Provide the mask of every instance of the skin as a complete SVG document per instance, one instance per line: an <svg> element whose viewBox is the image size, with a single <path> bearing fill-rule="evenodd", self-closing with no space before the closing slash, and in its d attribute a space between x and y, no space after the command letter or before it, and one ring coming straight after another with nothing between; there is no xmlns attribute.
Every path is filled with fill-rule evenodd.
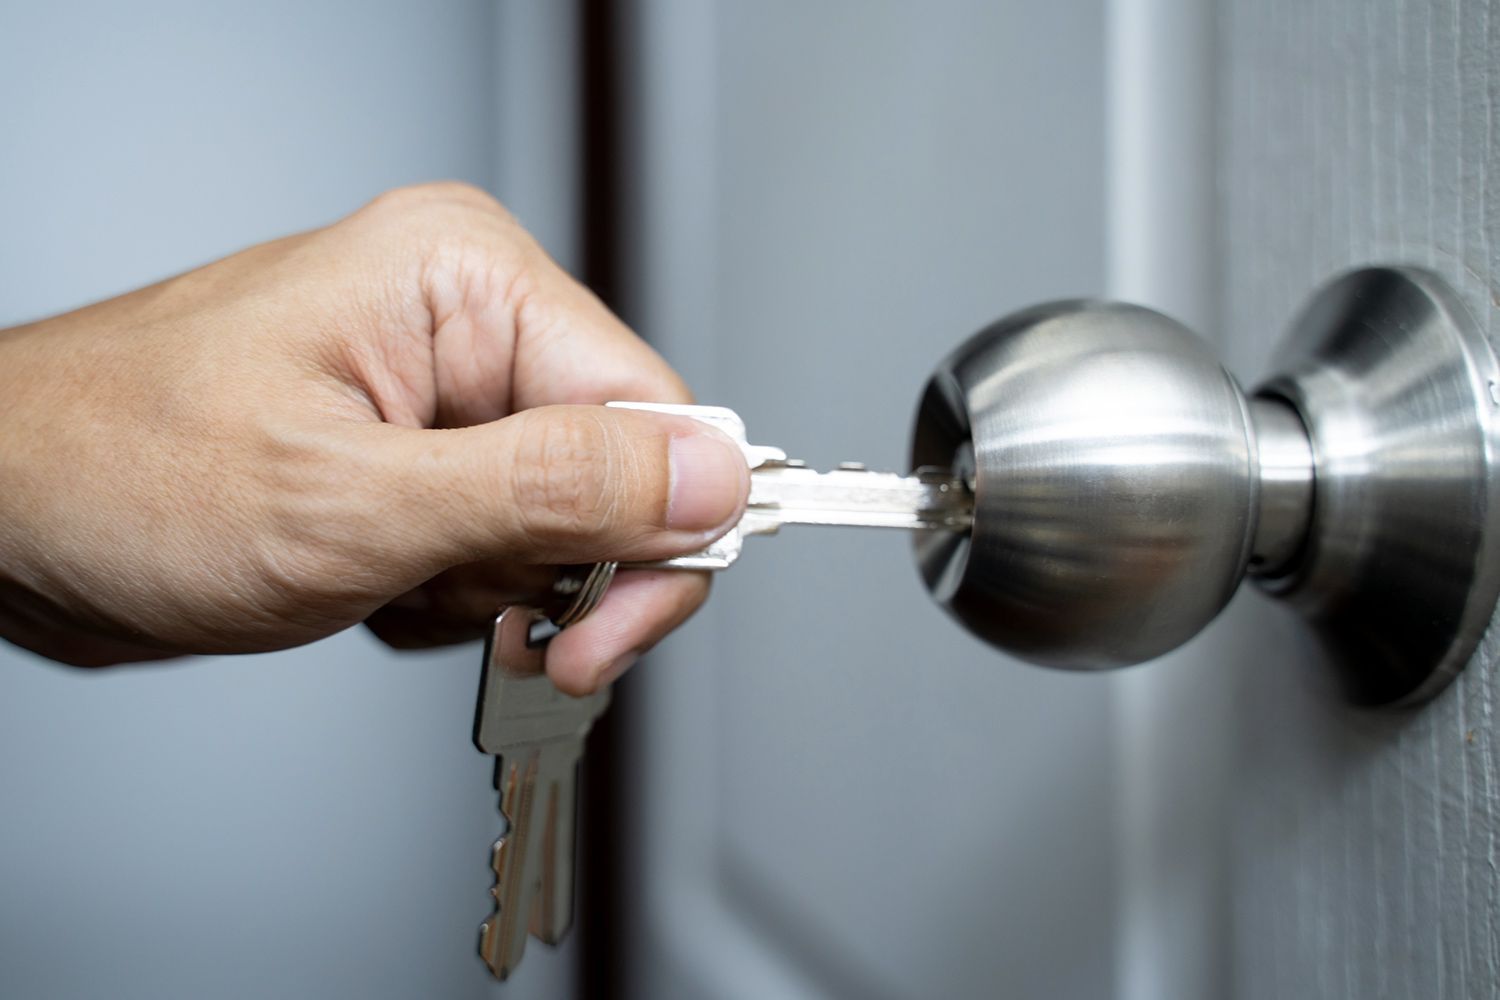
<svg viewBox="0 0 1500 1000"><path fill-rule="evenodd" d="M329 227L265 244L121 297L0 334L0 637L70 665L97 666L185 654L265 651L307 643L361 622L394 647L425 646L477 637L500 605L545 593L560 564L660 559L700 549L739 520L749 485L744 461L728 437L687 418L600 408L612 399L691 402L689 390L665 362L554 262L499 204L476 188L445 183L396 190ZM597 611L549 644L546 671L562 690L582 695L606 683L698 608L709 588L703 573L622 570Z"/></svg>

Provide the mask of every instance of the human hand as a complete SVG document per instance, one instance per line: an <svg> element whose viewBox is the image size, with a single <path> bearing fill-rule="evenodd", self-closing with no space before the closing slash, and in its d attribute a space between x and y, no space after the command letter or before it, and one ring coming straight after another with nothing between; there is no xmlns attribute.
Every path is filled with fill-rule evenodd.
<svg viewBox="0 0 1500 1000"><path fill-rule="evenodd" d="M499 606L546 590L559 564L660 559L700 549L738 520L749 485L745 461L730 439L692 419L596 406L611 399L689 402L690 393L665 362L553 262L498 203L475 188L447 183L395 190L333 226L264 244L138 292L0 334L0 636L52 658L85 666L183 654L263 651L306 643L363 621L392 646L432 644L476 636ZM622 570L597 611L550 643L546 670L562 690L582 694L606 682L695 610L708 591L703 573Z"/></svg>

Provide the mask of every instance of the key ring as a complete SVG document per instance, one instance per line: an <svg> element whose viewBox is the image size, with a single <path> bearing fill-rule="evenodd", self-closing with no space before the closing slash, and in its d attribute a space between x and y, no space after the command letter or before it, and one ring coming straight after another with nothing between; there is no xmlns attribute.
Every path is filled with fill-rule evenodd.
<svg viewBox="0 0 1500 1000"><path fill-rule="evenodd" d="M595 563L590 567L578 566L564 567L553 586L554 593L560 598L571 597L570 601L559 614L551 617L552 623L559 629L564 629L588 616L599 604L612 581L619 566L617 561Z"/></svg>

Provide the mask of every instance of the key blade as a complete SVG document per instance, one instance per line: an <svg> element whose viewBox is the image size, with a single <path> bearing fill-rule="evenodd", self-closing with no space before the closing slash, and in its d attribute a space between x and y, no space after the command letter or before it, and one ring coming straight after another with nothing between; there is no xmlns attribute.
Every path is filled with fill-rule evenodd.
<svg viewBox="0 0 1500 1000"><path fill-rule="evenodd" d="M540 759L539 748L526 753L506 755L497 761L496 783L501 794L501 811L508 823L508 829L492 847L492 866L496 881L491 891L495 910L481 926L480 955L496 978L503 980L518 966L523 956L530 920L529 914L534 896L532 887L537 878L538 866L533 859L535 852L530 841Z"/></svg>
<svg viewBox="0 0 1500 1000"><path fill-rule="evenodd" d="M784 524L837 525L915 530L934 529L964 530L972 521L972 494L963 480L944 470L921 470L909 476L867 470L850 464L824 473L795 463L775 462L754 471L746 517L740 526L742 534L771 533Z"/></svg>
<svg viewBox="0 0 1500 1000"><path fill-rule="evenodd" d="M719 570L728 568L740 556L745 536L776 533L783 524L839 525L919 530L936 529L966 531L972 523L972 489L967 482L947 469L920 469L909 476L870 472L851 462L829 472L812 471L802 462L788 459L783 449L749 444L743 420L730 408L699 405L611 402L610 407L643 410L690 417L718 428L738 444L751 471L751 491L745 515L734 528L702 550L672 559L628 564L633 568Z"/></svg>
<svg viewBox="0 0 1500 1000"><path fill-rule="evenodd" d="M545 943L555 945L561 942L572 926L574 895L574 865L577 847L578 773L583 751L582 741L574 740L548 744L544 747L539 764L539 775L548 784L549 792L543 804L544 811L533 816L533 822L540 822L540 840L537 844L540 872L537 894L530 916L530 933Z"/></svg>
<svg viewBox="0 0 1500 1000"><path fill-rule="evenodd" d="M510 828L493 846L492 865L496 880L492 893L496 909L481 927L480 953L495 977L503 981L521 963L528 935L552 945L559 944L571 927L573 916L573 871L576 848L577 771L582 752L582 741L563 740L546 743L501 758L497 765L497 783L501 792L501 810Z"/></svg>
<svg viewBox="0 0 1500 1000"><path fill-rule="evenodd" d="M504 980L522 960L528 934L552 945L559 942L571 926L577 802L577 770L586 734L610 702L609 688L579 699L560 693L543 671L544 648L531 639L533 628L545 617L537 608L514 606L502 610L495 622L487 649L474 740L481 751L497 755L496 784L507 832L493 845L494 911L481 927L480 956L497 978Z"/></svg>

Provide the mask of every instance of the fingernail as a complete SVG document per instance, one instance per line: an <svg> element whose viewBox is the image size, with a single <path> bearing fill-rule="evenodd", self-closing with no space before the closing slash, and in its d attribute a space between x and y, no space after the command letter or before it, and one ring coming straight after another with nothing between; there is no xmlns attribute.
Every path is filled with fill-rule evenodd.
<svg viewBox="0 0 1500 1000"><path fill-rule="evenodd" d="M666 518L667 528L682 531L706 531L723 526L738 514L746 490L747 464L742 451L728 437L712 430L673 437L669 446L670 496Z"/></svg>
<svg viewBox="0 0 1500 1000"><path fill-rule="evenodd" d="M602 687L612 683L634 664L639 658L639 653L632 651L621 655L611 662L601 673L599 679L599 686Z"/></svg>

